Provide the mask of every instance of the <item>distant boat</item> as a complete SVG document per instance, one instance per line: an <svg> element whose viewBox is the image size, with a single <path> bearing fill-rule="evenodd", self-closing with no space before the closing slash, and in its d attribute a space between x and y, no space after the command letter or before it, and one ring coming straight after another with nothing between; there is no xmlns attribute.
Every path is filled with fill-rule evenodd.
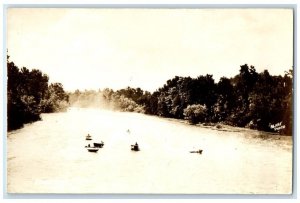
<svg viewBox="0 0 300 203"><path fill-rule="evenodd" d="M92 140L91 134L90 136L89 133L86 137L86 140Z"/></svg>
<svg viewBox="0 0 300 203"><path fill-rule="evenodd" d="M104 142L102 141L99 143L93 143L94 145L94 147L101 148L104 146Z"/></svg>
<svg viewBox="0 0 300 203"><path fill-rule="evenodd" d="M131 150L134 151L140 151L140 149L137 143L135 145L131 145Z"/></svg>
<svg viewBox="0 0 300 203"><path fill-rule="evenodd" d="M190 151L190 153L197 153L202 154L203 150L199 149L201 150L194 151Z"/></svg>

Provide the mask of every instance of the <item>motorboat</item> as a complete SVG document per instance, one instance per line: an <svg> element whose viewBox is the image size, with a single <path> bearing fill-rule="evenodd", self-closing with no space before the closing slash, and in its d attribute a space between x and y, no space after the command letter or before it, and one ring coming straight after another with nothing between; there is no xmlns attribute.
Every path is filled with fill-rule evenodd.
<svg viewBox="0 0 300 203"><path fill-rule="evenodd" d="M94 147L101 148L104 146L104 142L102 141L99 143L93 143Z"/></svg>

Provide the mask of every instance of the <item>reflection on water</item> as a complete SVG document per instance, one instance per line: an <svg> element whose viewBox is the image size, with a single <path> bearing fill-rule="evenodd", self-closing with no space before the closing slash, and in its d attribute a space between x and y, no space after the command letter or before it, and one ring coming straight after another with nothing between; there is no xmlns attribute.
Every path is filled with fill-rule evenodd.
<svg viewBox="0 0 300 203"><path fill-rule="evenodd" d="M275 136L264 139L258 136L260 132L245 129L220 131L214 129L191 126L180 122L141 114L113 112L102 110L73 108L65 113L44 114L41 121L30 124L21 129L8 134L7 147L8 154L7 161L7 186L8 192L17 193L167 193L194 193L199 194L203 193L260 194L274 194L291 193L292 181L292 137ZM88 152L85 145L102 140L106 143L97 153ZM141 151L135 152L130 150L130 145L136 142L140 145ZM92 135L93 141L84 140L87 133ZM203 149L203 154L198 154L188 151Z"/></svg>

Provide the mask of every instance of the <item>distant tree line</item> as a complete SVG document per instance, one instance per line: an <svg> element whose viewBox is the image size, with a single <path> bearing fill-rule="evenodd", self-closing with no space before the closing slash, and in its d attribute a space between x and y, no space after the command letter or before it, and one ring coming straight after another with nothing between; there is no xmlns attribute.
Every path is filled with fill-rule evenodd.
<svg viewBox="0 0 300 203"><path fill-rule="evenodd" d="M25 67L19 69L13 62L9 61L9 55L7 61L7 73L8 77L7 88L7 118L8 130L18 129L25 124L42 119L40 117L40 113L47 113L59 111L64 111L68 106L68 96L65 92L63 88L62 84L58 83L48 84L49 79L47 75L36 69L30 70Z"/></svg>
<svg viewBox="0 0 300 203"><path fill-rule="evenodd" d="M144 113L144 109L145 107L142 102L143 99L146 99L144 94L150 94L149 92L145 92L139 88L136 89L128 87L128 88L115 91L111 89L107 88L101 91L101 90L96 91L94 90L89 90L81 91L77 90L73 93L69 93L69 97L70 105L73 106L85 108L86 107L91 107L123 111L133 112Z"/></svg>
<svg viewBox="0 0 300 203"><path fill-rule="evenodd" d="M71 105L75 101L84 101L88 104L88 100L100 100L103 107L110 107L117 110L133 112L139 112L164 117L188 120L191 124L204 123L222 123L234 126L245 127L267 131L279 131L291 135L292 131L292 116L293 78L293 74L292 70L286 71L284 76L273 76L266 70L258 74L253 66L245 65L240 66L239 74L232 78L222 77L216 84L212 75L201 75L196 78L175 76L174 78L169 80L160 88L152 93L143 90L139 88L133 88L129 87L115 91L111 89L105 89L97 92L89 91L81 92L78 90L70 95L70 101ZM96 101L95 106L100 105Z"/></svg>

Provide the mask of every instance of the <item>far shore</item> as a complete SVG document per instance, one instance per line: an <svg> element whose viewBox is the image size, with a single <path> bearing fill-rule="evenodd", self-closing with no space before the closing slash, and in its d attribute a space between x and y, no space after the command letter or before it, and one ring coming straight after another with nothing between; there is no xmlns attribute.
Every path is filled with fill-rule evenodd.
<svg viewBox="0 0 300 203"><path fill-rule="evenodd" d="M232 126L221 122L214 123L210 122L205 123L191 124L188 120L182 119L170 118L147 114L136 112L132 112L120 111L111 109L95 107L96 106L87 107L71 106L68 108L89 109L95 109L108 111L112 111L124 113L132 113L144 115L156 118L162 118L167 120L176 122L191 126L205 128L218 131L231 132L243 132L247 131L248 132L252 132L254 135L254 137L258 137L264 139L273 138L277 139L281 139L283 137L292 137L292 135L281 134L278 132L271 132L252 129L245 127Z"/></svg>

